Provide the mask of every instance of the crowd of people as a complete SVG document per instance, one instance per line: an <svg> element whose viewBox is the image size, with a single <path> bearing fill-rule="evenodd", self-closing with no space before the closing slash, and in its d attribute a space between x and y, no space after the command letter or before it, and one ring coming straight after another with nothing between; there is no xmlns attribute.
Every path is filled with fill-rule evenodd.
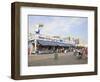
<svg viewBox="0 0 100 82"><path fill-rule="evenodd" d="M66 56L68 52L73 52L73 56L74 55L79 59L83 58L87 58L88 56L88 48L86 47L73 47L67 48L61 47L63 48L59 47L54 48L56 47L52 48L49 48L51 47L43 48L43 47L39 49L37 49L38 53L45 53L43 52L51 54L49 53L64 53ZM28 54L31 55L33 50L33 47L31 43L27 46L29 46L28 50ZM41 49L42 49L42 50L41 51Z"/></svg>
<svg viewBox="0 0 100 82"><path fill-rule="evenodd" d="M77 48L73 50L75 51L73 51L75 56L78 56L76 57L80 59L83 58L87 58L88 56L88 48L84 47L82 48Z"/></svg>

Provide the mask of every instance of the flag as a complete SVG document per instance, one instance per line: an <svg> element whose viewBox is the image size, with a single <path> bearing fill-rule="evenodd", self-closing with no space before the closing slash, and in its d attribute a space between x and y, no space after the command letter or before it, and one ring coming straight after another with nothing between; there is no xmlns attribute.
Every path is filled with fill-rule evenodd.
<svg viewBox="0 0 100 82"><path fill-rule="evenodd" d="M43 27L43 24L39 24L39 27Z"/></svg>

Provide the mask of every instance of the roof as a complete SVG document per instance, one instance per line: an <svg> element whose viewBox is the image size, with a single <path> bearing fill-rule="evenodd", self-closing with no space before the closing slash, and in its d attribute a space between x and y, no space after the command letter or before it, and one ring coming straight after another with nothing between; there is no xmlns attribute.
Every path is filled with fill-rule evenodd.
<svg viewBox="0 0 100 82"><path fill-rule="evenodd" d="M74 46L71 44L65 43L52 41L40 40L38 40L38 42L40 45L47 46L64 46L62 47Z"/></svg>
<svg viewBox="0 0 100 82"><path fill-rule="evenodd" d="M57 46L56 42L52 41L39 40L38 39L39 44L46 46Z"/></svg>

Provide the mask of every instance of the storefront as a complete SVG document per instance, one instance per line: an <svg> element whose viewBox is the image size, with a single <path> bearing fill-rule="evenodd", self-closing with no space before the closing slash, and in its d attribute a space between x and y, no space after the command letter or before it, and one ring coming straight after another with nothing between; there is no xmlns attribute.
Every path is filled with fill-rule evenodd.
<svg viewBox="0 0 100 82"><path fill-rule="evenodd" d="M49 54L54 53L56 52L57 53L66 53L70 47L71 48L75 45L71 44L62 42L53 41L47 40L38 40L37 39L36 44L34 40L31 41L33 46L33 50L32 53L35 54L36 53L41 54L45 54L43 53L47 54L51 53ZM36 45L36 46L35 47L35 45Z"/></svg>

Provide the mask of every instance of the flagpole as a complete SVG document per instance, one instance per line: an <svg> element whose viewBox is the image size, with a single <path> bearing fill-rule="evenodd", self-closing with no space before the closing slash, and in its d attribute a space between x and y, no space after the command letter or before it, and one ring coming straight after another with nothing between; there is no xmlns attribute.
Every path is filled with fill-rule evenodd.
<svg viewBox="0 0 100 82"><path fill-rule="evenodd" d="M37 40L39 36L40 32L40 28L44 26L41 24L38 25L38 30L36 31L34 43L35 43L35 53L37 53Z"/></svg>

